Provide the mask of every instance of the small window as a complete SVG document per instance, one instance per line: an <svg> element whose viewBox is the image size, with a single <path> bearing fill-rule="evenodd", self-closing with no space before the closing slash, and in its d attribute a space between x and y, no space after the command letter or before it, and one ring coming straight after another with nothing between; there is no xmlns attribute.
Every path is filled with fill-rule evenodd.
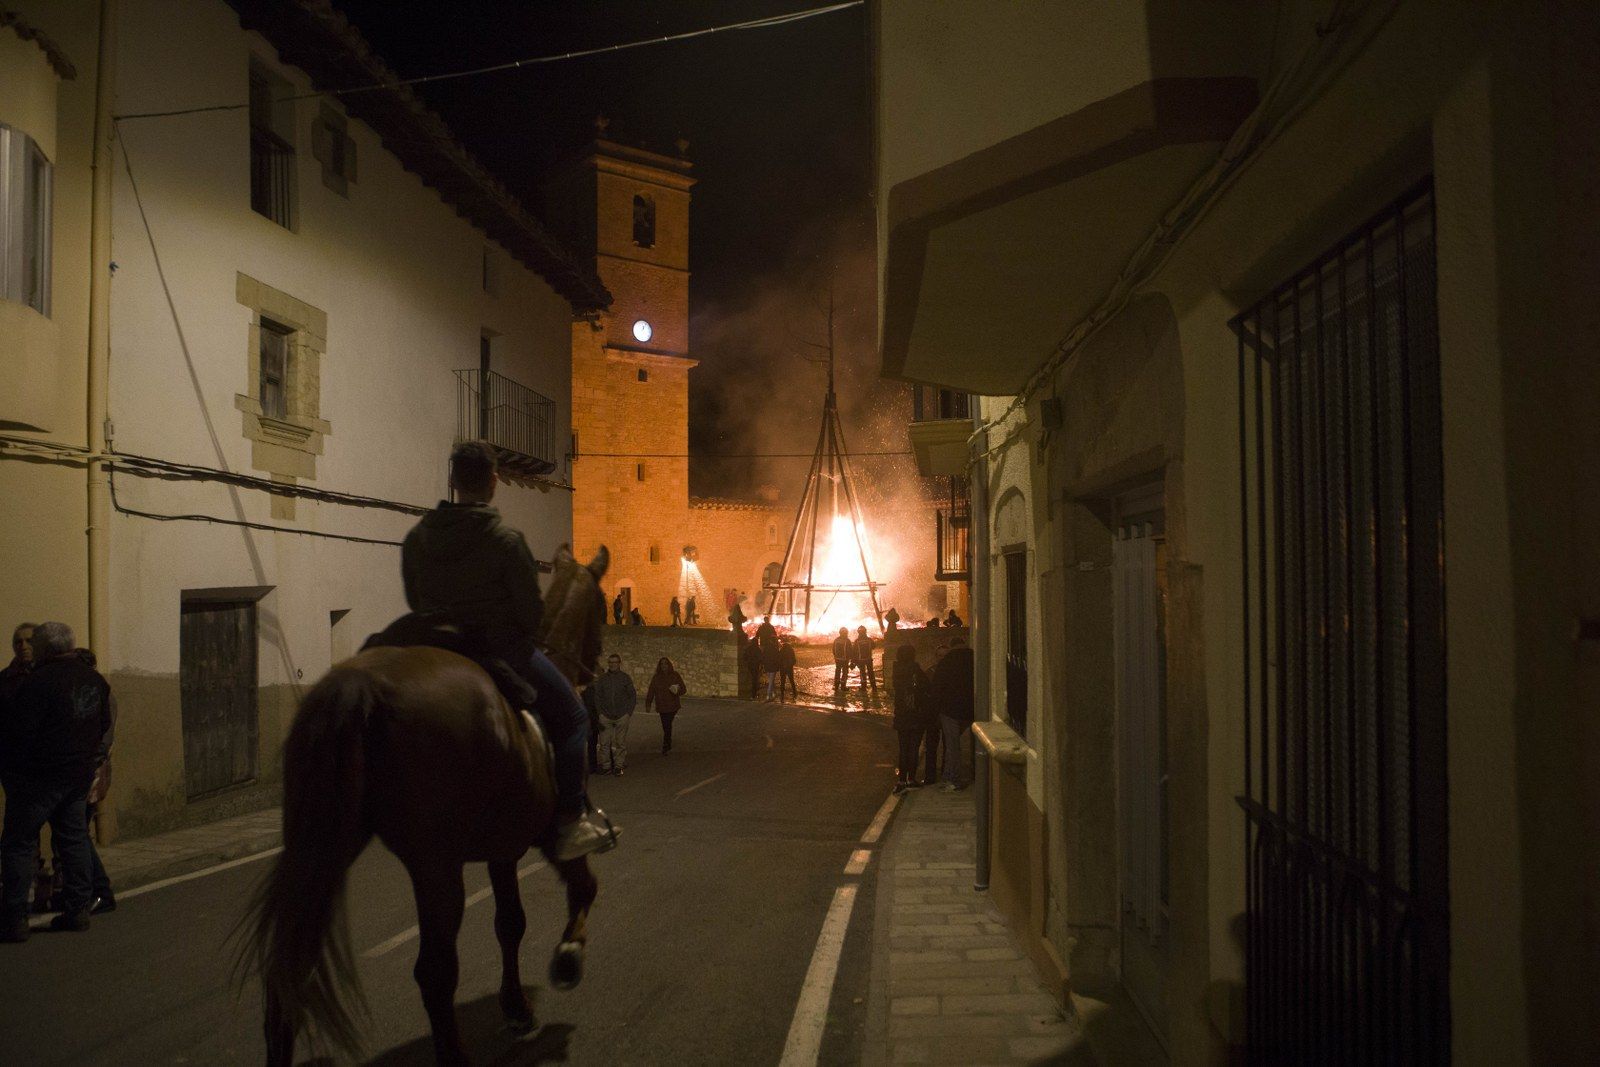
<svg viewBox="0 0 1600 1067"><path fill-rule="evenodd" d="M657 564L660 560L660 547L658 543L650 545L649 552L649 561Z"/></svg>
<svg viewBox="0 0 1600 1067"><path fill-rule="evenodd" d="M635 195L633 199L633 241L637 247L652 248L655 242L656 210L653 200L643 195Z"/></svg>
<svg viewBox="0 0 1600 1067"><path fill-rule="evenodd" d="M313 128L312 148L314 157L321 165L321 177L324 185L341 196L349 197L349 185L356 183L356 146L348 134L347 118L330 105L323 104Z"/></svg>
<svg viewBox="0 0 1600 1067"><path fill-rule="evenodd" d="M777 544L777 530L775 524L769 524L767 528L767 542L769 546Z"/></svg>
<svg viewBox="0 0 1600 1067"><path fill-rule="evenodd" d="M293 227L293 185L295 154L293 143L293 104L289 84L259 64L252 62L249 73L250 181L251 208L284 228Z"/></svg>
<svg viewBox="0 0 1600 1067"><path fill-rule="evenodd" d="M642 383L649 382L649 372L645 369L639 369L637 372L637 380Z"/></svg>
<svg viewBox="0 0 1600 1067"><path fill-rule="evenodd" d="M288 415L287 384L289 329L263 318L260 325L260 401L263 416L285 421Z"/></svg>
<svg viewBox="0 0 1600 1067"><path fill-rule="evenodd" d="M33 139L20 131L0 123L0 298L26 305L46 316L50 314L53 167Z"/></svg>
<svg viewBox="0 0 1600 1067"><path fill-rule="evenodd" d="M636 480L643 482L645 479L645 464L641 462L636 464Z"/></svg>

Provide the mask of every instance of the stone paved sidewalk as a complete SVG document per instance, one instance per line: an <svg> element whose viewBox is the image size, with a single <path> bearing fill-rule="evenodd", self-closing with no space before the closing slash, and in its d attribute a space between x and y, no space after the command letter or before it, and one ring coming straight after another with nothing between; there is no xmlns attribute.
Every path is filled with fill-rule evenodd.
<svg viewBox="0 0 1600 1067"><path fill-rule="evenodd" d="M928 788L906 793L894 820L878 879L868 1036L863 1061L869 1065L934 1064L1096 1064L1075 1014L1067 1014L1044 989L1005 922L984 893L974 891L972 792L944 793Z"/></svg>
<svg viewBox="0 0 1600 1067"><path fill-rule="evenodd" d="M175 831L118 842L98 850L116 892L120 893L157 881L178 876L277 847L281 840L281 809L274 807Z"/></svg>

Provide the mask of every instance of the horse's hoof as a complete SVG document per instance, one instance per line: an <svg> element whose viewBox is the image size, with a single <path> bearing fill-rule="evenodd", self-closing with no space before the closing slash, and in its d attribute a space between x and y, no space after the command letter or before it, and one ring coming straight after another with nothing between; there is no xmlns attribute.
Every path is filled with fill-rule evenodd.
<svg viewBox="0 0 1600 1067"><path fill-rule="evenodd" d="M583 959L583 946L581 942L566 941L560 944L554 954L550 966L550 980L553 987L562 990L568 990L577 986L582 979Z"/></svg>
<svg viewBox="0 0 1600 1067"><path fill-rule="evenodd" d="M508 997L502 996L501 1003L502 1013L508 1029L518 1036L523 1036L538 1028L532 1007L525 995L519 990L514 996Z"/></svg>

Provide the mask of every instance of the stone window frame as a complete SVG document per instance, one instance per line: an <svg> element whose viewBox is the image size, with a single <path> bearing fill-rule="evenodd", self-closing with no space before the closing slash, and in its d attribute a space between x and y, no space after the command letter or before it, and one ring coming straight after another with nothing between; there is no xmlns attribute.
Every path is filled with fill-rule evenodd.
<svg viewBox="0 0 1600 1067"><path fill-rule="evenodd" d="M331 424L321 416L321 365L326 352L327 312L240 272L236 277L236 300L250 310L245 367L246 392L235 395L235 406L242 414L242 436L251 442L251 468L266 472L272 481L291 486L316 477L316 457L323 453L326 437L332 434ZM287 329L285 379L286 417L274 419L263 412L260 393L260 345L263 319ZM294 496L272 494L272 518L295 519Z"/></svg>

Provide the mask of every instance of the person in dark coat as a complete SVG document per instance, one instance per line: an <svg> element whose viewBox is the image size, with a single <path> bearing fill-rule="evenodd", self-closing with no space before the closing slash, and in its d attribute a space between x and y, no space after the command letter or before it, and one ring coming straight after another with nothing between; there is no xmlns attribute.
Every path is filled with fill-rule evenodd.
<svg viewBox="0 0 1600 1067"><path fill-rule="evenodd" d="M614 843L614 831L601 829L587 817L585 758L588 717L576 692L563 674L537 646L536 638L544 612L537 565L522 533L504 523L491 503L499 481L494 449L483 441L459 442L450 453L450 483L456 501L443 501L407 533L402 546L401 566L406 602L413 612L440 613L464 627L496 657L508 664L538 692L530 710L544 727L554 754L557 792L555 853L560 860L571 860Z"/></svg>
<svg viewBox="0 0 1600 1067"><path fill-rule="evenodd" d="M699 621L697 603L696 597L691 595L687 600L685 610L685 625L690 626L698 625Z"/></svg>
<svg viewBox="0 0 1600 1067"><path fill-rule="evenodd" d="M900 618L898 611L892 605L884 615L883 619L887 632L892 633L898 629Z"/></svg>
<svg viewBox="0 0 1600 1067"><path fill-rule="evenodd" d="M629 614L629 623L633 626L644 626L645 624L641 611L637 608L632 608Z"/></svg>
<svg viewBox="0 0 1600 1067"><path fill-rule="evenodd" d="M873 662L873 642L864 625L858 627L857 636L851 644L851 662L858 670L863 694L870 688L872 695L876 696L877 690L876 677Z"/></svg>
<svg viewBox="0 0 1600 1067"><path fill-rule="evenodd" d="M624 621L624 610L623 601L620 593L613 599L611 607L613 619L615 625L622 625Z"/></svg>
<svg viewBox="0 0 1600 1067"><path fill-rule="evenodd" d="M947 613L943 623L944 627L953 628L958 628L964 625L962 620L952 608Z"/></svg>
<svg viewBox="0 0 1600 1067"><path fill-rule="evenodd" d="M110 730L109 687L104 678L74 653L75 642L71 627L57 621L35 626L31 639L34 667L9 695L8 706L0 710L0 775L7 801L0 841L0 941L23 941L28 937L28 895L34 879L40 830L47 821L63 864L62 913L51 922L51 929L79 931L89 928L92 886L92 862L89 850L86 803L104 739Z"/></svg>
<svg viewBox="0 0 1600 1067"><path fill-rule="evenodd" d="M675 596L671 598L669 609L672 627L677 627L682 625L682 609L681 604L678 598Z"/></svg>
<svg viewBox="0 0 1600 1067"><path fill-rule="evenodd" d="M759 699L760 689L761 662L757 642L753 639L742 636L742 631L740 636L741 646L741 663L748 679L749 699Z"/></svg>
<svg viewBox="0 0 1600 1067"><path fill-rule="evenodd" d="M778 696L781 703L784 699L784 688L787 684L790 700L798 700L795 672L796 670L797 656L792 638L786 636L780 639Z"/></svg>
<svg viewBox="0 0 1600 1067"><path fill-rule="evenodd" d="M927 697L927 675L916 661L915 650L910 644L899 646L892 668L892 678L894 694L893 724L898 740L898 756L894 793L902 793L919 783L916 774L918 750L926 732L928 718Z"/></svg>
<svg viewBox="0 0 1600 1067"><path fill-rule="evenodd" d="M730 606L730 610L727 618L733 630L743 636L745 623L749 620L736 601Z"/></svg>
<svg viewBox="0 0 1600 1067"><path fill-rule="evenodd" d="M965 787L969 781L966 747L975 711L973 651L956 638L952 646L939 661L932 672L930 687L938 708L944 745L944 772L941 790L951 791Z"/></svg>
<svg viewBox="0 0 1600 1067"><path fill-rule="evenodd" d="M847 628L841 627L838 634L832 642L832 649L835 667L834 688L835 693L843 691L847 684L853 645Z"/></svg>
<svg viewBox="0 0 1600 1067"><path fill-rule="evenodd" d="M766 615L757 629L755 636L761 668L766 676L766 686L765 699L770 702L774 699L774 689L778 682L780 667L780 645L777 632L771 621L771 615Z"/></svg>
<svg viewBox="0 0 1600 1067"><path fill-rule="evenodd" d="M658 660L657 668L648 688L645 700L645 709L647 713L653 710L660 716L662 731L662 755L669 753L672 748L672 732L673 724L687 690L686 683L669 658L663 657Z"/></svg>

